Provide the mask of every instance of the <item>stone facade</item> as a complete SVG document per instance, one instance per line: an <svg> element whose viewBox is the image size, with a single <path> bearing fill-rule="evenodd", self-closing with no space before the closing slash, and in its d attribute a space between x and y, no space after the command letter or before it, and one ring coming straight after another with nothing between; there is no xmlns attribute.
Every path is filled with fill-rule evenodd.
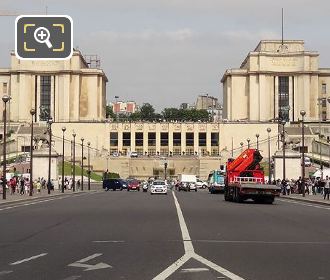
<svg viewBox="0 0 330 280"><path fill-rule="evenodd" d="M304 41L293 40L285 41L282 46L281 41L274 41L261 41L254 51L250 52L239 69L228 69L224 74L221 81L223 84L223 103L224 109L223 114L223 118L230 120L235 120L264 121L281 117L289 121L297 121L300 117L300 110L306 110L306 121L318 120L321 116L324 119L330 119L330 106L327 106L326 98L330 96L330 69L323 69L319 68L319 54L316 52L304 50Z"/></svg>
<svg viewBox="0 0 330 280"><path fill-rule="evenodd" d="M14 53L11 54L11 67L8 69L0 69L0 95L7 94L12 98L8 106L8 116L12 122L30 122L31 119L30 112L31 107L36 109L35 122L45 121L49 112L55 122L60 122L97 121L101 121L105 119L106 96L106 86L107 78L104 72L100 69L94 69L90 68L79 51L74 51L72 58L68 60L52 61L39 61L21 60L17 59ZM0 102L0 111L3 111L3 102Z"/></svg>

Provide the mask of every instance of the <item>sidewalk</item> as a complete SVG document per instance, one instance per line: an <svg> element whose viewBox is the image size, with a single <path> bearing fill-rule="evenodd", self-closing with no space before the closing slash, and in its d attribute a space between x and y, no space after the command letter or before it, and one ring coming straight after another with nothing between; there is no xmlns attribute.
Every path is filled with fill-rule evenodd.
<svg viewBox="0 0 330 280"><path fill-rule="evenodd" d="M45 198L51 198L61 196L75 195L87 192L85 191L78 191L74 192L71 190L65 190L63 194L60 190L55 190L50 192L52 193L48 194L48 189L44 189L39 193L35 190L32 197L27 194L25 194L21 195L16 193L12 195L11 196L10 191L7 190L6 195L6 200L2 200L2 192L0 195L0 206L6 204L14 203L19 202L23 202L40 199Z"/></svg>
<svg viewBox="0 0 330 280"><path fill-rule="evenodd" d="M305 202L309 203L313 203L318 204L330 206L330 200L325 200L323 199L323 195L319 194L313 195L306 194L304 198L301 194L292 194L290 195L281 195L280 198L287 199L288 199Z"/></svg>

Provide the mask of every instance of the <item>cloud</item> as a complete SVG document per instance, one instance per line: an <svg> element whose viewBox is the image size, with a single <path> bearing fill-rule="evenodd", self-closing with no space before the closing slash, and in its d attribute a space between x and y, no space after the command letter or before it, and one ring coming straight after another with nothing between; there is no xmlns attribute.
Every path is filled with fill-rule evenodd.
<svg viewBox="0 0 330 280"><path fill-rule="evenodd" d="M143 30L136 32L123 32L108 30L93 32L90 36L95 39L99 39L104 40L110 42L118 42L122 43L135 41L154 42L166 40L177 41L183 42L189 40L193 39L196 35L192 29L188 28L183 28L170 31L158 31L150 29Z"/></svg>

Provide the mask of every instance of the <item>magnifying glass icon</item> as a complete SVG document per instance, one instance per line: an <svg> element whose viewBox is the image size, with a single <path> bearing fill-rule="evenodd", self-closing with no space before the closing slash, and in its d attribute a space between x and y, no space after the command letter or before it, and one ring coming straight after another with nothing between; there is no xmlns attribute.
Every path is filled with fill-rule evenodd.
<svg viewBox="0 0 330 280"><path fill-rule="evenodd" d="M46 44L48 48L52 48L52 45L49 39L50 37L50 33L48 29L44 27L38 27L34 32L34 39L39 43L44 43Z"/></svg>

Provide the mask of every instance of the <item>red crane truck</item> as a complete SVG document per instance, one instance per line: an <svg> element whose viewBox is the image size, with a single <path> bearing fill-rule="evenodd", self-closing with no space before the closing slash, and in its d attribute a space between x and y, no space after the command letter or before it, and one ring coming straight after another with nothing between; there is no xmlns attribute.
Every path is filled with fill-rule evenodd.
<svg viewBox="0 0 330 280"><path fill-rule="evenodd" d="M225 191L224 195L226 201L244 202L244 200L251 199L258 203L267 203L272 204L276 196L279 196L281 188L275 185L265 184L264 173L260 166L260 164L262 157L259 151L255 149L247 149L238 157L236 159L232 159L227 162L226 169Z"/></svg>

